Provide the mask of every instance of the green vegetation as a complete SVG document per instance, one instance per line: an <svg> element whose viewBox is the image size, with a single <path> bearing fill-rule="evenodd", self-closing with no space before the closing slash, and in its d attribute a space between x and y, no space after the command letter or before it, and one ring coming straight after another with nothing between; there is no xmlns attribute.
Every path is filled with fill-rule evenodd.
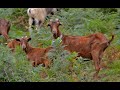
<svg viewBox="0 0 120 90"><path fill-rule="evenodd" d="M111 44L106 50L103 57L102 62L102 63L107 68L103 67L98 75L102 77L100 79L96 80L93 79L93 75L95 72L93 61L84 61L84 58L80 57L76 60L75 61L76 52L70 53L66 52L68 51L63 50L64 45L63 47L60 43L61 42L60 38L56 39L54 43L52 43L52 35L48 26L47 28L47 23L49 22L49 18L47 18L43 26L36 32L34 29L32 32L30 44L35 47L47 47L51 45L52 45L56 48L47 54L49 57L53 62L50 69L43 68L41 64L37 67L32 67L31 63L27 60L26 56L20 46L16 47L16 50L13 54L10 50L4 43L5 41L3 36L0 36L0 81L3 82L119 82L120 80L120 27L120 9L118 8L62 8L60 11L56 12L56 14L51 17L52 19L59 18L62 24L62 26L60 26L60 29L63 34L74 35L81 35L79 36L88 35L97 32L103 32L109 40L111 37L112 32L113 33L115 34L115 38L113 42ZM23 36L30 36L28 29L28 23L27 8L1 8L0 11L0 18L4 18L10 21L11 23L11 29L9 33L9 35L11 39L20 38Z"/></svg>

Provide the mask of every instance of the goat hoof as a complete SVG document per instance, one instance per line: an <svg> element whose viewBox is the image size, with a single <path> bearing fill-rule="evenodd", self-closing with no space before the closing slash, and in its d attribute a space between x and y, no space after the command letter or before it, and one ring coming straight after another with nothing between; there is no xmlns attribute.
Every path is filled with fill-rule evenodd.
<svg viewBox="0 0 120 90"><path fill-rule="evenodd" d="M97 80L101 78L101 77L95 74L93 77L94 80Z"/></svg>
<svg viewBox="0 0 120 90"><path fill-rule="evenodd" d="M98 76L94 76L93 78L94 80L98 80L102 77Z"/></svg>
<svg viewBox="0 0 120 90"><path fill-rule="evenodd" d="M102 78L106 77L107 75L106 74L102 74L101 77Z"/></svg>

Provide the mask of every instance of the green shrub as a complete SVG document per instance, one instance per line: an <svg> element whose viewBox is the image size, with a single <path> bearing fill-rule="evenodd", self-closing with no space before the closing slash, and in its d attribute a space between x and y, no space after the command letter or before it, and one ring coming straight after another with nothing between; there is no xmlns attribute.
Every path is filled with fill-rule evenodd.
<svg viewBox="0 0 120 90"><path fill-rule="evenodd" d="M93 75L95 71L93 61L84 61L84 58L80 57L76 58L78 60L74 60L77 55L77 53L76 52L70 53L62 48L64 48L65 47L61 45L61 40L59 37L53 44L52 41L53 37L49 27L47 27L47 23L48 23L50 18L55 19L55 18L59 18L62 24L63 25L59 27L62 33L68 35L79 35L81 36L91 34L96 32L100 32L104 33L107 38L110 39L111 37L111 33L115 33L115 39L114 39L109 47L114 47L118 49L120 49L120 33L119 35L120 29L120 9L118 8L62 8L54 15L49 18L46 18L44 25L37 31L33 29L31 33L27 30L28 24L27 8L1 8L0 11L0 18L4 18L9 20L11 23L11 29L9 33L10 38L14 39L15 38L21 38L22 36L26 36L26 35L32 38L33 39L29 42L32 46L37 47L47 47L52 45L54 48L54 50L48 53L49 57L53 62L49 70L45 68L40 65L37 67L32 67L31 63L27 60L26 55L20 47L17 47L15 53L12 53L3 43L7 41L4 41L4 36L0 36L0 52L1 50L0 57L0 81L11 82L54 82L52 81L61 82L67 81L70 82L76 82L74 81L84 82L95 81L94 79L93 81ZM112 64L108 64L113 69L105 69L101 70L99 75L106 74L108 75L104 78L96 81L120 81L119 80L119 61L119 60ZM102 59L107 61L107 56ZM113 75L114 72L117 75Z"/></svg>
<svg viewBox="0 0 120 90"><path fill-rule="evenodd" d="M22 49L19 47L17 47L15 52L13 54L10 50L10 49L3 45L0 45L0 52L1 50L0 59L1 57L0 62L0 81L11 82L30 82L34 81L35 76L37 80L38 79L39 79L40 76L38 75L39 73L38 69L37 71L35 71L30 62L26 59L26 56Z"/></svg>

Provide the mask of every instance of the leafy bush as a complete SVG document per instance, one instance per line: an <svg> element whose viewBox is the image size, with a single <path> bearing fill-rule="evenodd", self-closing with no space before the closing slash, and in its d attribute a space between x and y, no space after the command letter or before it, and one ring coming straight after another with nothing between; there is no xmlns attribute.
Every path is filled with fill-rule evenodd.
<svg viewBox="0 0 120 90"><path fill-rule="evenodd" d="M27 61L25 53L19 48L21 47L17 47L15 53L12 53L9 48L4 46L5 45L0 45L0 52L1 50L0 59L1 57L0 64L0 68L1 66L0 70L1 74L0 72L0 81L13 82L27 82L34 81L33 77L34 79L35 77L39 78L40 76L38 75L39 73L38 69L36 72L29 61L28 63L28 59Z"/></svg>
<svg viewBox="0 0 120 90"><path fill-rule="evenodd" d="M54 48L54 50L48 53L49 57L52 62L51 68L47 69L45 68L40 65L37 67L32 67L31 63L27 60L26 55L22 50L20 47L17 47L15 52L13 53L11 52L9 48L4 45L3 43L4 37L3 39L1 35L0 37L0 52L1 50L0 57L0 81L9 82L54 82L52 81L61 82L67 81L70 82L74 82L78 81L81 82L85 82L94 81L93 78L93 74L95 71L93 61L84 61L84 58L80 57L76 58L77 54L76 52L70 53L62 48L64 48L65 47L61 45L61 40L60 38L56 39L54 43L51 42L53 38L49 27L47 27L47 23L48 23L50 18L55 19L55 18L59 18L62 24L63 25L59 27L61 32L64 34L71 35L81 35L79 36L88 35L97 32L101 32L105 34L105 35L109 40L111 37L111 33L115 33L115 38L109 47L115 47L114 52L113 52L111 48L106 49L102 62L105 61L109 61L109 56L117 50L117 52L119 52L120 46L120 33L119 35L120 29L120 9L118 8L62 8L54 15L49 18L46 18L44 25L37 31L33 29L31 33L27 30L28 28L28 23L27 8L1 8L0 11L0 18L4 18L9 20L11 23L11 29L9 33L10 38L14 39L15 38L21 38L21 37L26 35L31 37L32 39L30 42L31 45L35 47L47 47L52 45ZM108 74L105 78L101 78L101 79L97 81L117 81L120 79L116 80L115 78L119 78L119 61L120 60L116 61L112 64L107 64L113 69L103 69L100 71L100 75L104 74ZM114 76L113 73L117 73Z"/></svg>

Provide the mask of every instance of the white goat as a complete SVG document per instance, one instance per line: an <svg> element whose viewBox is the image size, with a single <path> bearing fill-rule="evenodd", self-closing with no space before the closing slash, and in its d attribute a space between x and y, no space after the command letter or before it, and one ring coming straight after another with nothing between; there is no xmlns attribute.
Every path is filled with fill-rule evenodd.
<svg viewBox="0 0 120 90"><path fill-rule="evenodd" d="M57 9L55 8L28 8L27 13L29 17L29 29L31 29L32 25L36 25L36 30L42 26L44 22L47 15L52 14L53 15L55 11L56 13Z"/></svg>

